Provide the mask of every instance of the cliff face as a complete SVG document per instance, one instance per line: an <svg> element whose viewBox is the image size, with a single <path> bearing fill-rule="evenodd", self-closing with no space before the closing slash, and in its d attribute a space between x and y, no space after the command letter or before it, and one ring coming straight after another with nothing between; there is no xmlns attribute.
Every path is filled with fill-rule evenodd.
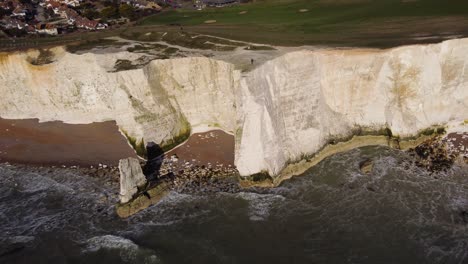
<svg viewBox="0 0 468 264"><path fill-rule="evenodd" d="M326 50L293 52L272 60L243 75L231 64L206 58L185 58L153 61L142 69L113 72L108 71L117 59L132 56L126 53L73 55L57 48L53 63L42 65L30 64L39 54L32 52L0 56L0 116L6 118L39 118L43 120L60 120L71 123L85 123L107 120L116 120L118 125L131 136L149 142L167 142L190 129L199 130L217 126L236 135L236 164L242 176L264 171L277 176L287 163L316 152L333 139L347 137L357 128L373 131L389 128L395 136L413 136L423 129L452 122L463 123L468 117L468 72L465 68L468 61L468 39L448 41L437 45L403 47L385 51L367 50Z"/></svg>
<svg viewBox="0 0 468 264"><path fill-rule="evenodd" d="M373 131L389 128L393 134L403 137L412 136L422 130L435 125L443 125L455 120L461 122L468 118L468 71L466 67L468 60L468 39L448 41L437 45L403 47L384 51L351 50L333 51L308 51L291 53L265 64L252 72L241 81L240 98L242 113L239 117L242 133L236 157L236 161L242 174L246 175L265 170L275 175L279 173L286 162L298 160L301 156L316 152L331 139L349 136L355 128Z"/></svg>
<svg viewBox="0 0 468 264"><path fill-rule="evenodd" d="M0 59L0 91L2 95L0 107L0 116L7 118L38 118L42 121L59 120L70 123L87 123L108 120L116 120L120 128L132 137L146 142L167 143L173 138L190 131L190 125L196 128L215 124L228 131L233 131L235 126L234 86L239 78L232 65L204 58L194 58L154 61L142 69L114 72L108 71L119 58L133 55L124 53L103 55L93 54L76 55L65 52L60 48L53 51L55 57L51 58L52 63L40 65L31 64L39 54L33 52L9 55L3 55Z"/></svg>

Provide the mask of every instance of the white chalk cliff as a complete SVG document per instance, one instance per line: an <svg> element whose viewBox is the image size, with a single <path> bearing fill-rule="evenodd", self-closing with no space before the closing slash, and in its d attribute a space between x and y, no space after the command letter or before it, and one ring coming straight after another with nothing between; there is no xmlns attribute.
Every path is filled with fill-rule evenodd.
<svg viewBox="0 0 468 264"><path fill-rule="evenodd" d="M55 62L44 65L32 65L30 61L38 52L0 54L0 116L4 118L38 118L42 121L59 120L70 123L87 123L115 119L119 127L131 136L146 142L165 143L191 129L196 131L210 127L218 127L233 133L236 138L236 165L242 176L264 171L277 176L288 162L300 159L302 155L316 153L331 139L349 136L357 126L369 130L378 130L388 127L396 136L414 136L422 129L451 122L464 122L468 117L468 39L446 41L440 44L407 46L388 50L364 50L360 49L300 51L289 53L265 63L249 72L242 73L229 63L201 57L156 60L141 69L114 72L110 71L117 59L133 56L126 52L107 54L71 54L55 48Z"/></svg>

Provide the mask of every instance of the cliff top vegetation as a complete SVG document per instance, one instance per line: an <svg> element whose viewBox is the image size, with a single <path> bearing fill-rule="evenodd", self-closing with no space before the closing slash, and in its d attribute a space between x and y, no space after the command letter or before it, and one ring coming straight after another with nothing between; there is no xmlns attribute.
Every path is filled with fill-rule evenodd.
<svg viewBox="0 0 468 264"><path fill-rule="evenodd" d="M134 24L127 24L120 27L101 31L28 39L0 39L0 50L12 50L92 42L105 38L119 36L132 39L151 38L169 33L185 33L170 43L177 45L194 41L183 37L202 34L255 43L284 46L320 45L333 46L386 48L412 44L436 43L447 39L468 37L468 1L464 0L288 0L253 0L247 3L243 0L241 4L222 7L207 7L200 11L190 7L177 8L167 7L161 12L152 16L142 18Z"/></svg>
<svg viewBox="0 0 468 264"><path fill-rule="evenodd" d="M343 46L356 46L389 47L404 44L436 42L459 35L468 36L468 30L465 26L468 21L468 2L464 0L453 0L447 1L431 0L258 0L251 3L219 8L207 8L203 10L180 9L168 11L143 19L140 24L144 26L163 25L180 25L186 30L192 30L199 33L203 33L252 42L293 46L307 44L315 45L320 44Z"/></svg>

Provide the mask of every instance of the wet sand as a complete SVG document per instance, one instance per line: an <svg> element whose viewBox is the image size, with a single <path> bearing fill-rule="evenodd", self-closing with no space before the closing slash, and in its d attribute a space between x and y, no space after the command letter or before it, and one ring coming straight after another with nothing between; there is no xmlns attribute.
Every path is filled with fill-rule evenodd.
<svg viewBox="0 0 468 264"><path fill-rule="evenodd" d="M179 165L188 165L187 162L192 165L207 166L226 166L224 167L234 166L234 136L226 133L220 130L215 130L203 133L196 133L190 136L190 137L186 143L166 153L164 158L169 159L174 155L176 155L178 160Z"/></svg>
<svg viewBox="0 0 468 264"><path fill-rule="evenodd" d="M136 157L135 151L129 146L123 135L121 135L115 122L111 121L98 123L86 124L65 124L61 122L51 122L39 123L37 119L18 120L0 119L0 162L7 162L32 164L39 165L64 165L91 166L101 164L114 166L118 164L119 159L129 157Z"/></svg>

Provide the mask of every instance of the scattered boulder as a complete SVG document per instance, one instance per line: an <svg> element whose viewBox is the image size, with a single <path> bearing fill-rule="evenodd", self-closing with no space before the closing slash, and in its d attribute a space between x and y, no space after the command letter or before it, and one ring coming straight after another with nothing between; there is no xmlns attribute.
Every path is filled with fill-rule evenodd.
<svg viewBox="0 0 468 264"><path fill-rule="evenodd" d="M397 150L401 149L399 140L398 138L390 137L388 141L388 145L389 147L395 149L399 149Z"/></svg>
<svg viewBox="0 0 468 264"><path fill-rule="evenodd" d="M138 191L138 188L144 187L147 183L146 177L143 173L138 159L134 158L128 158L126 159L122 159L119 161L120 181L120 202L125 203L129 202Z"/></svg>
<svg viewBox="0 0 468 264"><path fill-rule="evenodd" d="M371 159L367 159L367 160L360 162L359 166L362 173L368 174L371 173L372 169L373 169L374 163Z"/></svg>
<svg viewBox="0 0 468 264"><path fill-rule="evenodd" d="M445 136L445 138L436 137L428 140L419 145L413 149L409 149L410 155L416 157L416 165L423 167L432 172L446 171L451 168L455 161L459 156L464 154L459 151L459 149L453 147Z"/></svg>

